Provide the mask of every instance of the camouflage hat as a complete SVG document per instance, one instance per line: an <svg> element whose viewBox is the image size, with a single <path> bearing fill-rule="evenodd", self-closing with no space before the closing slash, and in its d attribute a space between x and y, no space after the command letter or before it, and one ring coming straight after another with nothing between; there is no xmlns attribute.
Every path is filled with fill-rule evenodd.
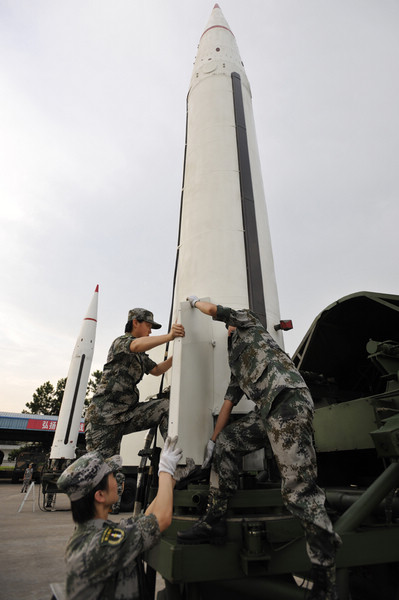
<svg viewBox="0 0 399 600"><path fill-rule="evenodd" d="M62 473L57 482L58 488L69 496L71 501L75 501L82 498L98 485L105 475L119 470L122 465L122 459L120 455L115 455L108 459L104 459L100 453L93 451L82 456L75 461Z"/></svg>
<svg viewBox="0 0 399 600"><path fill-rule="evenodd" d="M159 329L163 326L154 321L154 317L152 312L148 310L141 308L135 308L130 310L129 309L128 317L128 321L135 319L139 321L143 321L147 322L151 324L153 329Z"/></svg>

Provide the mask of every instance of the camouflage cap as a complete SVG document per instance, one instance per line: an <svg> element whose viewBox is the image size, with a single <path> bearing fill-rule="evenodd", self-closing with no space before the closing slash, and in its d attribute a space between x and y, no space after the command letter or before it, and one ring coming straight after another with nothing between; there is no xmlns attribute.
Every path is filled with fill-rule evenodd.
<svg viewBox="0 0 399 600"><path fill-rule="evenodd" d="M75 461L62 473L57 482L58 488L69 496L71 501L75 501L82 498L98 485L104 476L112 472L118 471L122 465L122 459L120 455L115 455L108 459L104 459L99 452L93 451L82 456Z"/></svg>
<svg viewBox="0 0 399 600"><path fill-rule="evenodd" d="M163 326L154 321L154 317L152 312L143 308L136 308L129 310L128 317L128 321L135 319L139 321L143 321L147 322L151 324L153 329L159 329Z"/></svg>

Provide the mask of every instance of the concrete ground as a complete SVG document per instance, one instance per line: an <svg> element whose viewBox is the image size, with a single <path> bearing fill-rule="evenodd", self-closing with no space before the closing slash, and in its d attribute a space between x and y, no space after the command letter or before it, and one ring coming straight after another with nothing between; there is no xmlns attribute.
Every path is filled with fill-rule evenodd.
<svg viewBox="0 0 399 600"><path fill-rule="evenodd" d="M52 596L50 583L63 582L65 577L64 552L67 541L73 532L74 526L69 508L69 500L65 494L57 494L55 505L56 510L52 512L40 510L38 501L40 496L40 506L42 507L41 487L37 484L34 486L35 502L33 502L33 490L31 490L20 512L18 511L25 497L21 492L21 484L13 484L8 480L0 480L0 504L1 508L0 525L1 538L0 581L0 600L50 600ZM117 521L128 514L110 516L111 519ZM163 587L162 579L157 577L157 590Z"/></svg>

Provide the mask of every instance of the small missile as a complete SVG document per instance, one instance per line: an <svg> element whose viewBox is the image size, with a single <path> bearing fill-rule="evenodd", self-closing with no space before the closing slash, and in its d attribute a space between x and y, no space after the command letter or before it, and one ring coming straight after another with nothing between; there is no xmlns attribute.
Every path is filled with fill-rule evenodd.
<svg viewBox="0 0 399 600"><path fill-rule="evenodd" d="M50 460L57 459L75 459L75 449L77 444L81 420L81 416L87 389L94 349L97 321L98 294L99 286L97 285L81 327L73 353L70 365L58 420L50 455Z"/></svg>

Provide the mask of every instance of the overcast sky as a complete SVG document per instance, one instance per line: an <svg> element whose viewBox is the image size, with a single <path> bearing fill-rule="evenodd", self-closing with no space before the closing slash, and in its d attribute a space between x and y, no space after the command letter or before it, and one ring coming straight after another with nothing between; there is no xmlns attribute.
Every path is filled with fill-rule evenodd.
<svg viewBox="0 0 399 600"><path fill-rule="evenodd" d="M186 97L197 46L215 3L202 0L0 0L0 199L1 203L0 326L0 410L20 412L40 384L66 377L76 338L96 285L100 286L97 338L92 371L103 367L110 342L123 331L128 310L136 305L150 308L167 331L178 228L185 132ZM282 318L292 318L295 330L285 333L285 349L292 355L317 314L340 297L363 290L397 294L399 278L398 244L399 204L399 2L390 0L221 0L220 6L236 38L252 91L254 112L269 217Z"/></svg>

